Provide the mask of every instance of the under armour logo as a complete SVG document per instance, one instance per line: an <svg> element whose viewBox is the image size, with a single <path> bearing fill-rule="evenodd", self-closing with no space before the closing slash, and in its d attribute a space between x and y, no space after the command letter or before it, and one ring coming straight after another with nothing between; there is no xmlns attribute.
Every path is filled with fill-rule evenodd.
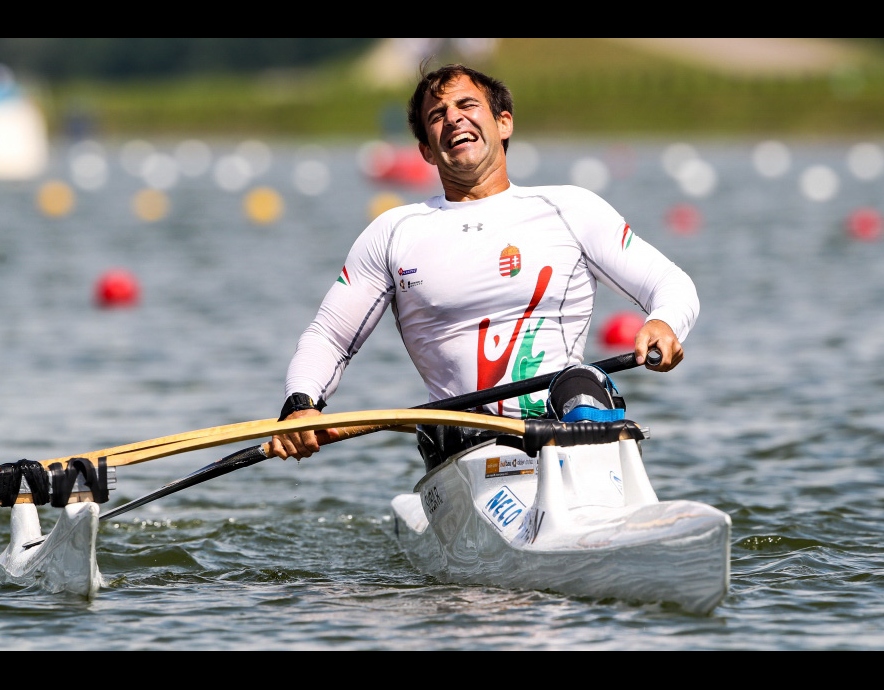
<svg viewBox="0 0 884 690"><path fill-rule="evenodd" d="M467 232L471 229L477 229L475 230L480 231L482 230L483 224L481 223L476 224L478 225L471 226L467 224L463 224L463 232Z"/></svg>

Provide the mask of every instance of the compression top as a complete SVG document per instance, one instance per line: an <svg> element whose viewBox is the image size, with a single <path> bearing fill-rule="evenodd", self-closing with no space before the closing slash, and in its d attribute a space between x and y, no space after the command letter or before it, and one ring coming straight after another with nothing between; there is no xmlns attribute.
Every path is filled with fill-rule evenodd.
<svg viewBox="0 0 884 690"><path fill-rule="evenodd" d="M287 372L285 395L299 391L327 401L336 390L343 372L390 305L405 346L433 401L553 372L582 362L599 281L642 309L649 319L664 320L683 342L699 314L699 302L694 283L687 274L655 248L635 235L624 219L609 203L585 188L570 186L511 187L483 200L450 203L442 195L385 211L356 238L338 278L324 298L316 316L301 336ZM487 412L521 418L544 414L546 392L485 406Z"/></svg>

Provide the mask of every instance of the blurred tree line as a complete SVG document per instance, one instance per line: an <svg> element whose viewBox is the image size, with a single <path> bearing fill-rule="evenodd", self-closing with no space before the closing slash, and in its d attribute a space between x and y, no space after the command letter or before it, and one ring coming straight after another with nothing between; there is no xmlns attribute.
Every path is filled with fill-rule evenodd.
<svg viewBox="0 0 884 690"><path fill-rule="evenodd" d="M849 56L828 69L788 72L721 70L714 65L650 52L614 39L562 38L450 39L365 38L0 38L0 66L7 66L45 113L50 133L81 137L83 132L111 137L164 135L387 136L394 132L408 137L403 116L422 58L432 56L436 62L464 61L504 80L516 95L519 132L543 134L672 134L679 133L793 135L878 135L884 128L884 38L830 39L850 48ZM0 88L7 76L0 67Z"/></svg>
<svg viewBox="0 0 884 690"><path fill-rule="evenodd" d="M112 82L134 79L176 77L195 74L225 74L248 73L262 70L310 67L334 59L344 59L360 52L379 39L371 38L0 38L0 64L5 64L18 76L56 82L83 79L92 79Z"/></svg>

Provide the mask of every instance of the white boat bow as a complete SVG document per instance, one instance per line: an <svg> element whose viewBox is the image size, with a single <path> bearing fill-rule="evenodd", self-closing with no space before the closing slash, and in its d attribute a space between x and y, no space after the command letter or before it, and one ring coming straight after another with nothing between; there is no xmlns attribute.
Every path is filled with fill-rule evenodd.
<svg viewBox="0 0 884 690"><path fill-rule="evenodd" d="M72 459L65 468L60 462L48 473L36 462L23 461L3 465L0 469L0 484L3 488L2 503L10 506L10 542L0 555L0 583L11 584L27 587L35 585L51 593L67 592L92 600L104 583L97 561L96 548L100 516L99 502L107 501L107 494L116 484L116 472L102 463L98 471L82 459ZM38 506L49 503L58 508L58 516L50 530L43 534Z"/></svg>
<svg viewBox="0 0 884 690"><path fill-rule="evenodd" d="M641 603L671 602L694 614L709 614L727 594L730 574L730 516L711 506L691 500L659 501L645 471L639 440L630 439L565 447L545 444L535 458L516 448L490 441L451 458L428 473L410 494L397 495L391 503L395 537L414 566L443 582L553 591L567 595Z"/></svg>
<svg viewBox="0 0 884 690"><path fill-rule="evenodd" d="M103 584L96 557L96 544L99 521L99 507L96 502L70 503L62 509L56 523L46 537L42 534L37 507L32 503L15 504L11 509L11 542L0 556L0 572L7 583L25 586L37 585L52 593L68 592L90 599L94 598Z"/></svg>

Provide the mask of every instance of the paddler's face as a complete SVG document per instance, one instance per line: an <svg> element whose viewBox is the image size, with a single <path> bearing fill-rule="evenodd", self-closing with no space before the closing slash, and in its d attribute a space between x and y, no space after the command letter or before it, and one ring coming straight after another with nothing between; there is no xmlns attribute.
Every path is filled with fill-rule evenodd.
<svg viewBox="0 0 884 690"><path fill-rule="evenodd" d="M505 154L501 142L512 134L512 114L505 111L495 120L484 90L477 86L466 76L460 76L447 85L438 98L426 93L422 109L422 115L427 133L429 145L419 144L421 152L427 162L438 167L440 176L460 178L472 175L479 179L490 169L505 165Z"/></svg>

